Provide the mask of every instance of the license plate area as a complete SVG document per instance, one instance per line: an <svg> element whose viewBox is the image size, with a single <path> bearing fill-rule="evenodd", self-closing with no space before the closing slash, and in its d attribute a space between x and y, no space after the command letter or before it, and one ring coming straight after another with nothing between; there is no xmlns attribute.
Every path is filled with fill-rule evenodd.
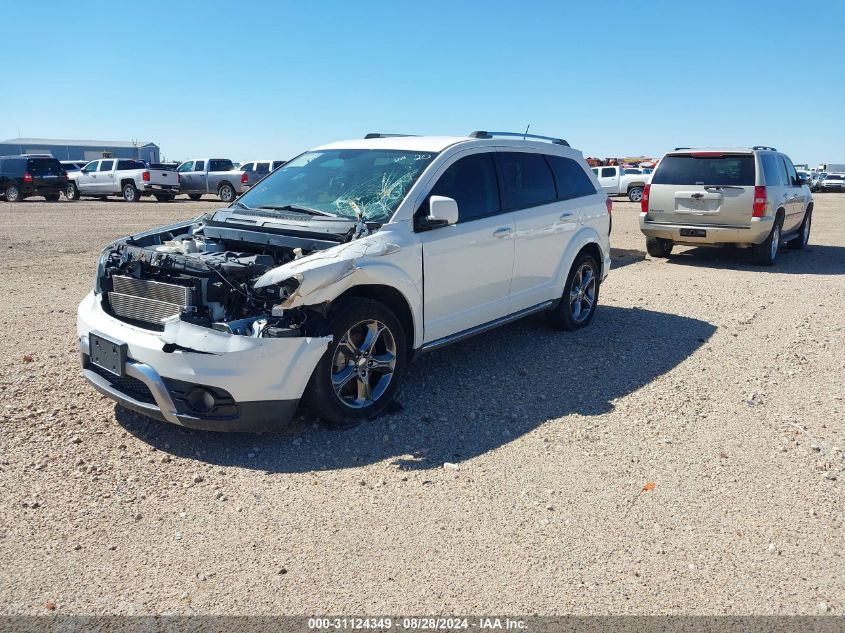
<svg viewBox="0 0 845 633"><path fill-rule="evenodd" d="M123 376L127 357L127 344L114 341L97 334L89 333L89 354L91 363L117 376Z"/></svg>
<svg viewBox="0 0 845 633"><path fill-rule="evenodd" d="M680 237L693 237L702 238L706 237L706 230L700 229L680 228Z"/></svg>

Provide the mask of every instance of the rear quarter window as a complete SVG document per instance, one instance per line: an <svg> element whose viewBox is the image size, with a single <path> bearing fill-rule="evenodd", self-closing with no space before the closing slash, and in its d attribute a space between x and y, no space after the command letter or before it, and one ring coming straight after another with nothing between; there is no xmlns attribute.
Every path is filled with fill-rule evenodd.
<svg viewBox="0 0 845 633"><path fill-rule="evenodd" d="M752 154L725 154L717 156L671 155L663 157L652 177L651 184L664 185L718 185L755 186L755 160Z"/></svg>
<svg viewBox="0 0 845 633"><path fill-rule="evenodd" d="M574 160L568 158L547 154L546 158L552 170L557 190L558 199L563 200L587 196L595 194L596 190L591 180L580 165Z"/></svg>

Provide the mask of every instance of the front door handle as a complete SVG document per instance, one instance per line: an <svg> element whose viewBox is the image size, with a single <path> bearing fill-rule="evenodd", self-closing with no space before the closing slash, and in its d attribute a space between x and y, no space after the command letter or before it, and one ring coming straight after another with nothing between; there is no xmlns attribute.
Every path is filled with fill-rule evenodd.
<svg viewBox="0 0 845 633"><path fill-rule="evenodd" d="M511 228L507 227L502 227L493 232L493 236L500 239L505 238L510 236L512 232Z"/></svg>

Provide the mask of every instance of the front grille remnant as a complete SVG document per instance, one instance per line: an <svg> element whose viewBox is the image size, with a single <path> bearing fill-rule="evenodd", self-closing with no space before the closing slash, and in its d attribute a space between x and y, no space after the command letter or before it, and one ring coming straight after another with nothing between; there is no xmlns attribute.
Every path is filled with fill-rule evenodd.
<svg viewBox="0 0 845 633"><path fill-rule="evenodd" d="M122 318L161 325L162 320L178 315L191 304L192 289L189 287L123 276L112 277L114 291L108 293L109 303L115 315Z"/></svg>

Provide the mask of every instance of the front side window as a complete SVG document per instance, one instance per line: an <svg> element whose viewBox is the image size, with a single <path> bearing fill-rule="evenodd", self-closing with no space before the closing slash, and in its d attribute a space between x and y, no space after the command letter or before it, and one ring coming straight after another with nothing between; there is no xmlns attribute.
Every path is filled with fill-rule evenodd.
<svg viewBox="0 0 845 633"><path fill-rule="evenodd" d="M82 170L83 172L88 173L93 172L97 170L98 162L99 161L95 161L88 163Z"/></svg>
<svg viewBox="0 0 845 633"><path fill-rule="evenodd" d="M793 164L789 159L785 157L781 157L783 163L785 167L788 179L788 185L797 185L797 174Z"/></svg>
<svg viewBox="0 0 845 633"><path fill-rule="evenodd" d="M255 172L264 174L269 173L270 169L269 163L265 162L256 163L256 167Z"/></svg>
<svg viewBox="0 0 845 633"><path fill-rule="evenodd" d="M182 163L179 167L177 171L180 173L183 173L193 171L194 162L192 161L187 161L189 162Z"/></svg>
<svg viewBox="0 0 845 633"><path fill-rule="evenodd" d="M252 173L254 170L254 163L246 163L240 167L240 170L248 173Z"/></svg>
<svg viewBox="0 0 845 633"><path fill-rule="evenodd" d="M592 182L581 166L574 160L560 156L548 155L546 157L552 169L557 189L558 199L565 200L596 194L596 190Z"/></svg>
<svg viewBox="0 0 845 633"><path fill-rule="evenodd" d="M352 219L360 216L372 222L387 222L423 171L435 157L437 153L401 150L380 150L355 148L308 152L285 164L243 195L239 200L244 205L255 208L268 207L300 206Z"/></svg>
<svg viewBox="0 0 845 633"><path fill-rule="evenodd" d="M280 167L285 164L285 161L274 161L272 165L272 170L274 170L274 171Z"/></svg>
<svg viewBox="0 0 845 633"><path fill-rule="evenodd" d="M517 152L504 152L497 155L502 171L504 190L508 208L516 209L539 205L554 201L557 196L553 176L542 154Z"/></svg>
<svg viewBox="0 0 845 633"><path fill-rule="evenodd" d="M498 213L501 209L495 165L491 153L482 153L468 156L458 160L445 171L432 189L429 195L444 196L456 200L459 212L459 223Z"/></svg>
<svg viewBox="0 0 845 633"><path fill-rule="evenodd" d="M114 161L112 160L105 160L100 163L99 172L111 171L114 165Z"/></svg>
<svg viewBox="0 0 845 633"><path fill-rule="evenodd" d="M726 186L754 186L756 173L754 156L750 154L718 154L697 156L691 155L668 155L661 160L652 177L651 184Z"/></svg>

